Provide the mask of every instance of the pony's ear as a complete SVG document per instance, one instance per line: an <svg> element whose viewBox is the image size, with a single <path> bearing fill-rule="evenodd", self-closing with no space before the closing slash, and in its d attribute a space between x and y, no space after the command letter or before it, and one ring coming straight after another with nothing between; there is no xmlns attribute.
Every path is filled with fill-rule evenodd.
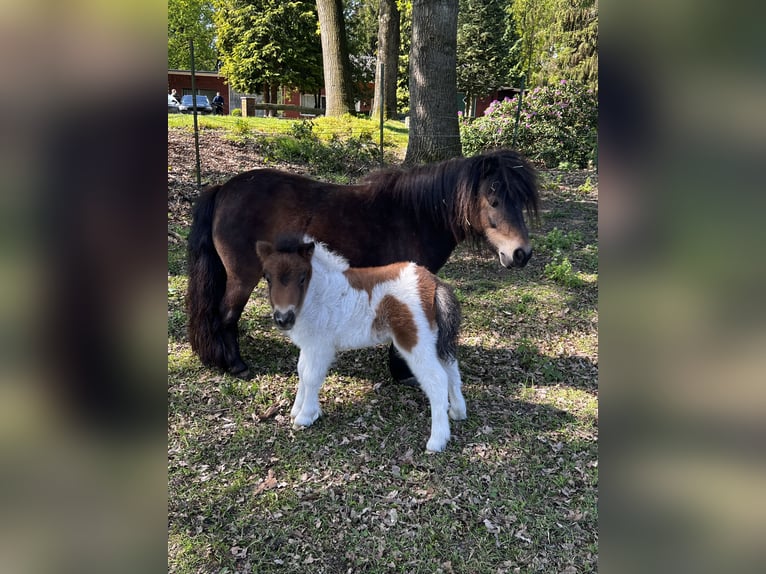
<svg viewBox="0 0 766 574"><path fill-rule="evenodd" d="M257 241L256 246L256 250L257 254L262 261L271 255L274 251L274 247L270 242L264 241Z"/></svg>
<svg viewBox="0 0 766 574"><path fill-rule="evenodd" d="M315 248L315 244L312 240L312 242L302 244L299 249L299 252L304 258L309 259L311 258L314 252Z"/></svg>

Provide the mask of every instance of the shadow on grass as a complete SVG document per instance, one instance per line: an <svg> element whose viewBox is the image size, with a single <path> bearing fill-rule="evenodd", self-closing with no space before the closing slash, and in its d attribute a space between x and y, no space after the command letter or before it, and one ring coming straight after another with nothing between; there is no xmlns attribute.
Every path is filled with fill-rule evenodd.
<svg viewBox="0 0 766 574"><path fill-rule="evenodd" d="M564 385L594 393L597 389L598 365L589 357L582 355L548 356L522 339L519 344L505 348L489 349L480 346L460 345L458 355L459 364L464 383L485 381L490 384L501 383L509 385L542 386ZM251 381L259 377L280 374L288 376L295 374L299 349L286 338L268 332L269 320L262 320L264 330L254 330L239 338L241 353L251 372ZM379 347L339 353L330 372L340 376L372 380L374 384L395 384L388 371L387 348ZM171 338L185 342L185 322L171 322Z"/></svg>

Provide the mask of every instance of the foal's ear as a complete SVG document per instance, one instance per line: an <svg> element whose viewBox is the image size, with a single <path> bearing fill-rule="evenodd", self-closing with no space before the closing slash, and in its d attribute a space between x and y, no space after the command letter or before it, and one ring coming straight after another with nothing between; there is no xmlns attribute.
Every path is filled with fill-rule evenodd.
<svg viewBox="0 0 766 574"><path fill-rule="evenodd" d="M257 254L262 261L271 255L274 251L274 247L270 242L266 241L257 241L256 246L256 250Z"/></svg>
<svg viewBox="0 0 766 574"><path fill-rule="evenodd" d="M299 252L304 258L309 259L311 258L314 252L315 248L315 242L308 242L310 243L305 243L300 246Z"/></svg>

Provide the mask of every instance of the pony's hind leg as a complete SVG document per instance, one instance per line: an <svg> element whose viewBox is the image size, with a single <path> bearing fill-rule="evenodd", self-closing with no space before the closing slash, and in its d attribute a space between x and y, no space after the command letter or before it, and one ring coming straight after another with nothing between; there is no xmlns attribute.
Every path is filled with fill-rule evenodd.
<svg viewBox="0 0 766 574"><path fill-rule="evenodd" d="M389 367L390 373L395 382L404 385L419 388L419 384L406 362L393 343L389 344Z"/></svg>
<svg viewBox="0 0 766 574"><path fill-rule="evenodd" d="M466 404L461 390L462 382L457 361L452 359L451 361L440 361L443 367L447 373L449 384L448 392L449 396L449 407L448 411L449 417L453 420L465 420L467 417Z"/></svg>
<svg viewBox="0 0 766 574"><path fill-rule="evenodd" d="M228 373L241 378L248 378L250 375L248 367L242 359L240 352L238 336L238 322L246 304L257 282L244 281L236 277L228 276L225 294L221 303L221 310L222 323L221 336Z"/></svg>

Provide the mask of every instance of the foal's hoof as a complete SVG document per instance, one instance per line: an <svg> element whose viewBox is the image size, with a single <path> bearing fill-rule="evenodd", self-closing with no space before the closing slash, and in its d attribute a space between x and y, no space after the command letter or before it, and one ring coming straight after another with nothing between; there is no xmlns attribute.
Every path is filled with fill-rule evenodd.
<svg viewBox="0 0 766 574"><path fill-rule="evenodd" d="M429 440L425 450L429 454L433 454L438 453L444 451L447 445L447 441L433 441Z"/></svg>
<svg viewBox="0 0 766 574"><path fill-rule="evenodd" d="M298 416L294 417L291 416L292 426L293 430L302 430L314 424L323 414L320 408L320 410L313 414L299 414Z"/></svg>

